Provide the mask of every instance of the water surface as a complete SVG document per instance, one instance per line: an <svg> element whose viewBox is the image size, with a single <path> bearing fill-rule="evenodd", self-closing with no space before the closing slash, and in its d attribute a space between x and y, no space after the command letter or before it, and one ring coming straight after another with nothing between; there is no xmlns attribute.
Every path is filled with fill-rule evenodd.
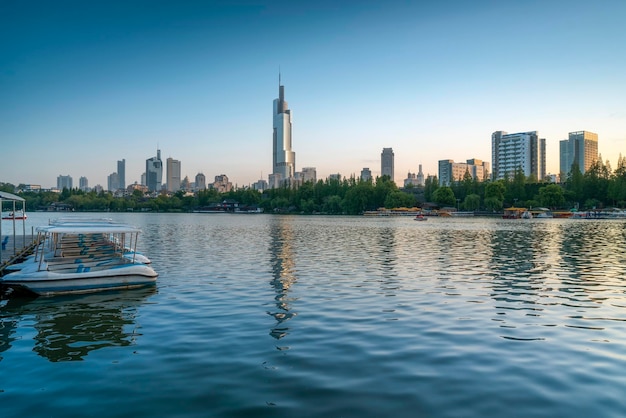
<svg viewBox="0 0 626 418"><path fill-rule="evenodd" d="M324 217L206 214L111 214L113 218L141 226L140 246L160 274L156 288L71 297L30 299L16 298L0 301L0 415L4 417L75 416L130 417L153 416L192 417L266 416L271 417L459 417L621 417L626 409L626 222L607 220L562 220L436 219L416 223L409 218ZM33 214L27 221L35 225L47 222L48 214Z"/></svg>

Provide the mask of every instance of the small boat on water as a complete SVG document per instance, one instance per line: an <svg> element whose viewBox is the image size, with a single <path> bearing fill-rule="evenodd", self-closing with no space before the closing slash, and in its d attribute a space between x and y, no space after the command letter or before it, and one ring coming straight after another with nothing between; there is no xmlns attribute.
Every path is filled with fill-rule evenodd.
<svg viewBox="0 0 626 418"><path fill-rule="evenodd" d="M19 266L19 270L8 274L0 278L0 284L18 290L24 289L41 296L49 296L63 294L88 293L106 290L137 288L154 284L158 275L149 264L150 260L137 252L136 247L140 230L133 226L114 222L110 220L58 220L37 228L39 244L33 256Z"/></svg>
<svg viewBox="0 0 626 418"><path fill-rule="evenodd" d="M420 213L421 214L415 215L417 216L413 219L416 221L427 221L427 219L424 215Z"/></svg>
<svg viewBox="0 0 626 418"><path fill-rule="evenodd" d="M21 210L14 212L10 212L7 214L2 216L3 221L4 220L25 220L27 219L27 215L25 214L23 210Z"/></svg>

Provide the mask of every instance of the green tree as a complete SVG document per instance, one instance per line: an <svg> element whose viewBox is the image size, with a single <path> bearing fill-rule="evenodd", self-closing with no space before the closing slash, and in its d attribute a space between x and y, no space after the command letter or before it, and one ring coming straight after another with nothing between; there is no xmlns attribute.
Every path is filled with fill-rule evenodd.
<svg viewBox="0 0 626 418"><path fill-rule="evenodd" d="M546 186L539 189L539 196L541 204L546 207L554 209L562 206L565 202L564 193L562 188L558 185L554 184L551 184Z"/></svg>
<svg viewBox="0 0 626 418"><path fill-rule="evenodd" d="M480 196L477 194L470 194L465 197L463 204L464 209L470 211L475 211L479 209L480 205Z"/></svg>
<svg viewBox="0 0 626 418"><path fill-rule="evenodd" d="M414 207L416 202L415 198L414 196L398 190L395 190L388 193L384 203L384 207L389 209L393 208L406 207Z"/></svg>
<svg viewBox="0 0 626 418"><path fill-rule="evenodd" d="M443 186L436 189L433 195L434 200L440 207L447 206L456 206L456 199L453 190L448 186Z"/></svg>

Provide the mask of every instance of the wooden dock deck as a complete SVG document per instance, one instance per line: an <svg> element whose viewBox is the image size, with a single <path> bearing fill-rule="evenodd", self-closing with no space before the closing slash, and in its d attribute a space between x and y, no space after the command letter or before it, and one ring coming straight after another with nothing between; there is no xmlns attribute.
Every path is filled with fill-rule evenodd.
<svg viewBox="0 0 626 418"><path fill-rule="evenodd" d="M4 240L5 237L8 236L8 241L0 253L0 276L5 266L6 265L11 264L16 257L28 251L34 247L36 237L32 235L23 235L19 234L19 235L3 235L1 239Z"/></svg>

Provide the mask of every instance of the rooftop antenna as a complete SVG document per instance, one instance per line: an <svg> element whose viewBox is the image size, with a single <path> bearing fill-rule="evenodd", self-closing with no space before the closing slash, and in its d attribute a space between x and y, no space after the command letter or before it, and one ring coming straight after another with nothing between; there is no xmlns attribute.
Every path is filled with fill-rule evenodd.
<svg viewBox="0 0 626 418"><path fill-rule="evenodd" d="M281 75L280 64L279 67L279 87L281 84Z"/></svg>

